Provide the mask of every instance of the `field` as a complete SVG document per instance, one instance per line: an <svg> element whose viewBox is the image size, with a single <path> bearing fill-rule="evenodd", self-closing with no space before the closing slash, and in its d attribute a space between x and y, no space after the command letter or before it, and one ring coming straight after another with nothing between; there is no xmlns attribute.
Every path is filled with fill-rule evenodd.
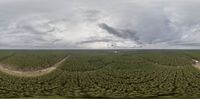
<svg viewBox="0 0 200 99"><path fill-rule="evenodd" d="M200 65L198 61L200 58L200 51L189 51L183 50L179 51L173 50L121 50L117 51L109 50L73 50L61 51L39 50L35 51L9 50L5 51L1 50L0 53L0 98L24 98L37 99L37 97L59 97L68 98L114 98L154 98L158 97L177 98L196 98L200 97Z"/></svg>

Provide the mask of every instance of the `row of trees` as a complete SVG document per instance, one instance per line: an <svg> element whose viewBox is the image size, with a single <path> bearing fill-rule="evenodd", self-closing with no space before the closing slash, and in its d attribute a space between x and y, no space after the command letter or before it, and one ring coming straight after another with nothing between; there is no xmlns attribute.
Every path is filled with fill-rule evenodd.
<svg viewBox="0 0 200 99"><path fill-rule="evenodd" d="M6 58L4 58L0 61L2 65L3 64L13 66L13 68L15 68L21 70L30 70L46 68L53 65L61 60L67 56L67 53L61 52L48 52L40 51L36 52L33 51L29 52L11 52L14 54L11 56L7 53L7 56L5 57L9 56L11 57Z"/></svg>
<svg viewBox="0 0 200 99"><path fill-rule="evenodd" d="M71 57L56 70L49 74L43 76L31 78L9 76L0 72L0 97L4 98L7 97L23 97L46 96L54 96L77 97L141 97L164 96L183 96L187 97L200 96L200 72L196 69L191 66L187 65L183 66L180 68L159 64L152 62L147 61L146 59L141 57L136 53L127 54L126 52L119 54L101 54L106 52L99 53L85 54L70 53ZM161 58L161 59L165 60L165 58ZM148 54L146 54L148 57L149 58ZM161 57L161 54L158 55ZM142 55L145 56L145 54Z"/></svg>

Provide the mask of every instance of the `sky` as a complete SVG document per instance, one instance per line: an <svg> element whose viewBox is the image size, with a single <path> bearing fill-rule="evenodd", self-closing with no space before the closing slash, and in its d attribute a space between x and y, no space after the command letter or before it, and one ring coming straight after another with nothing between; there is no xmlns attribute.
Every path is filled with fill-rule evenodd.
<svg viewBox="0 0 200 99"><path fill-rule="evenodd" d="M200 49L200 0L0 0L0 49Z"/></svg>

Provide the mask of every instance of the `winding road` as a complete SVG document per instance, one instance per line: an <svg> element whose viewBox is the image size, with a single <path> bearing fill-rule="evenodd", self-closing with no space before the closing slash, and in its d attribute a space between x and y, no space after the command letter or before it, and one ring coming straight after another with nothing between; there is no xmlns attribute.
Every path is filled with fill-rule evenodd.
<svg viewBox="0 0 200 99"><path fill-rule="evenodd" d="M58 68L56 67L58 67L66 60L71 56L68 56L66 57L50 67L44 69L33 71L22 71L18 70L10 69L12 67L11 65L8 69L8 67L3 65L4 64L0 64L0 72L2 72L10 75L22 77L35 77L44 75L50 73L55 70Z"/></svg>

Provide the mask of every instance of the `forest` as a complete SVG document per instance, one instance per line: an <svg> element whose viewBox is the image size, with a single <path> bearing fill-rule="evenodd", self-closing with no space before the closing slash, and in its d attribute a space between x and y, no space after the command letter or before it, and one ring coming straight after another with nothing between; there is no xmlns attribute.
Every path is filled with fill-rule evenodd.
<svg viewBox="0 0 200 99"><path fill-rule="evenodd" d="M0 98L4 98L43 97L55 97L53 96L71 98L146 98L167 97L186 98L184 97L196 98L200 97L200 51L182 50L180 51L172 50L110 50L41 50L33 51L35 50L0 50ZM47 69L56 65L58 66L50 72L40 75L34 75L34 71L45 72L43 69ZM27 77L25 73L32 73L33 76ZM14 71L9 73L3 71L6 70ZM20 76L16 74L20 72ZM61 62L65 57L66 59Z"/></svg>

